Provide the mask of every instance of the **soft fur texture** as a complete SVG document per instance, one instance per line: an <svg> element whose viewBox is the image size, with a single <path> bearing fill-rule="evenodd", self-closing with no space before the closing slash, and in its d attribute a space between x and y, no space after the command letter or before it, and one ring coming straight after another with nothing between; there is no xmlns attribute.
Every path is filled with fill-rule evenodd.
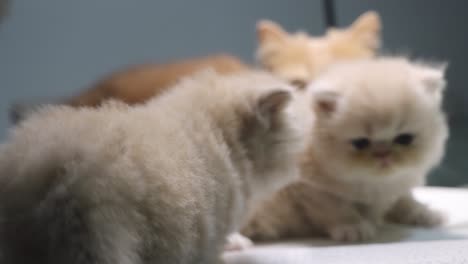
<svg viewBox="0 0 468 264"><path fill-rule="evenodd" d="M66 106L45 107L20 124L13 132L8 141L0 146L0 214L0 262L7 264L72 264L217 263L227 234L238 229L254 204L286 184L298 178L297 158L304 148L307 131L303 101L291 93L292 87L266 73L254 72L223 77L212 72L204 72L183 81L158 99L133 108L118 102L107 103L100 108L74 108Z"/></svg>
<svg viewBox="0 0 468 264"><path fill-rule="evenodd" d="M135 66L112 73L75 96L65 99L52 100L48 99L34 102L20 102L13 104L10 110L10 120L14 123L21 121L43 104L48 103L63 104L76 107L87 106L99 106L104 102L111 99L119 100L131 105L145 102L155 96L159 95L163 92L177 83L181 78L186 77L206 68L210 68L221 74L228 74L241 72L249 68L239 59L233 56L226 54L218 54L209 56L196 58L190 58L183 60L157 64L147 64Z"/></svg>
<svg viewBox="0 0 468 264"><path fill-rule="evenodd" d="M348 28L342 29L330 28L324 36L316 37L310 36L304 32L299 32L290 34L283 30L281 26L271 21L266 20L260 21L257 25L257 36L258 40L257 57L261 66L275 74L301 87L305 87L308 82L316 78L319 73L335 62L352 59L360 59L374 56L380 44L380 39L381 23L378 14L372 11L363 14Z"/></svg>
<svg viewBox="0 0 468 264"><path fill-rule="evenodd" d="M441 224L442 216L413 199L411 192L413 187L423 184L429 171L441 162L448 133L448 129L441 106L443 91L445 84L444 69L411 62L404 58L384 57L334 65L308 88L313 98L312 107L316 115L310 139L310 144L301 162L301 182L290 185L260 207L250 222L243 230L244 234L257 240L302 236L325 235L339 241L357 241L373 238L380 224L385 220L403 224L429 226Z"/></svg>

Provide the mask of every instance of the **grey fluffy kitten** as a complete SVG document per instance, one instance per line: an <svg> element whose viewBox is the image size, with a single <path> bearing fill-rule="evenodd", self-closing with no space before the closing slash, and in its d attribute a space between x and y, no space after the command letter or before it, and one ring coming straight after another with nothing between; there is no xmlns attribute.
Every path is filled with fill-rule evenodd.
<svg viewBox="0 0 468 264"><path fill-rule="evenodd" d="M0 196L1 206L0 263L19 264L72 264L219 263L226 236L238 229L255 203L297 178L296 155L302 151L304 136L304 124L299 105L289 86L267 74L255 72L226 77L207 72L185 80L165 95L146 104L132 108L120 103L110 103L98 109L75 109L63 106L47 107L34 114L15 129L9 139L0 149Z"/></svg>

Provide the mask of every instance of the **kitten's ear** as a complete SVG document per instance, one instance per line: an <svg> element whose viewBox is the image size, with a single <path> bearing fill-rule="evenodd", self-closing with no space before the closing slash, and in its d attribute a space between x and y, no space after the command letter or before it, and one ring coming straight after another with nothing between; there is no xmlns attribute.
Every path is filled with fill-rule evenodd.
<svg viewBox="0 0 468 264"><path fill-rule="evenodd" d="M264 95L258 100L257 107L257 112L262 122L263 122L267 125L271 124L286 107L291 100L292 96L290 92L285 90L274 90Z"/></svg>
<svg viewBox="0 0 468 264"><path fill-rule="evenodd" d="M284 40L288 35L288 34L281 26L274 22L269 20L261 20L257 23L256 27L257 37L259 43L262 43L270 41L276 41L276 42Z"/></svg>
<svg viewBox="0 0 468 264"><path fill-rule="evenodd" d="M338 105L340 96L337 92L330 89L331 84L323 82L318 82L308 87L309 91L310 90L312 98L312 107L315 113L319 116L329 117L331 115L337 110Z"/></svg>
<svg viewBox="0 0 468 264"><path fill-rule="evenodd" d="M352 30L357 31L376 32L380 32L381 28L381 24L380 17L377 12L373 11L367 11L359 16L352 24L351 27Z"/></svg>
<svg viewBox="0 0 468 264"><path fill-rule="evenodd" d="M380 18L377 12L373 11L368 11L357 18L354 23L349 27L353 35L365 46L375 50L380 47L380 42L381 22Z"/></svg>
<svg viewBox="0 0 468 264"><path fill-rule="evenodd" d="M440 94L444 89L446 85L445 72L447 67L447 63L438 67L421 66L416 69L417 78L422 82L423 86L429 94L434 95Z"/></svg>

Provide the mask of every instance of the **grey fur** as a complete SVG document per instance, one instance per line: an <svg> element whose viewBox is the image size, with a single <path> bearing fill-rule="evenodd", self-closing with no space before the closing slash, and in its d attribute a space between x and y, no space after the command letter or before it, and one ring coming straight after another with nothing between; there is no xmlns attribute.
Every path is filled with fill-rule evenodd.
<svg viewBox="0 0 468 264"><path fill-rule="evenodd" d="M130 107L122 103L111 102L97 109L86 108L78 109L64 106L44 107L33 114L14 130L8 142L0 147L0 258L1 264L112 264L197 263L210 264L219 263L226 235L238 229L256 203L298 177L296 159L304 144L304 133L295 129L303 126L302 119L293 118L295 102L287 92L282 100L278 91L292 91L290 87L267 74L251 73L223 78L206 72L184 81L165 95L142 106Z"/></svg>

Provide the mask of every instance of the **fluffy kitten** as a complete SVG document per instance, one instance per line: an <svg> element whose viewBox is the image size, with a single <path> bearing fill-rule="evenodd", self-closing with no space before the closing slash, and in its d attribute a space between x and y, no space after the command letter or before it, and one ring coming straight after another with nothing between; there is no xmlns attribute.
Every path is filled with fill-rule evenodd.
<svg viewBox="0 0 468 264"><path fill-rule="evenodd" d="M8 141L0 147L0 195L2 220L0 224L0 263L70 264L165 263L220 263L219 257L227 234L239 228L246 214L255 203L298 177L297 156L302 152L306 135L300 100L290 93L291 87L267 74L255 72L222 77L211 72L196 75L183 81L170 91L144 105L130 107L122 103L108 103L99 108L74 108L66 106L45 107L20 124L13 132Z"/></svg>
<svg viewBox="0 0 468 264"><path fill-rule="evenodd" d="M413 187L423 184L429 171L439 164L444 152L444 146L448 136L448 129L441 105L443 90L445 85L444 69L411 62L403 58L384 57L334 65L308 88L313 98L313 108L316 114L308 148L302 158L301 167L302 180L283 189L272 199L260 207L250 222L243 230L243 234L255 239L273 239L286 237L326 235L337 241L355 241L373 238L380 224L385 220L397 223L430 227L442 223L441 215L415 200L412 195Z"/></svg>
<svg viewBox="0 0 468 264"><path fill-rule="evenodd" d="M377 13L370 11L361 15L349 28L343 29L330 28L324 36L316 37L312 37L303 32L289 34L274 22L265 20L261 21L257 24L257 34L258 42L257 57L259 62L262 67L287 80L301 87L305 87L308 82L316 78L318 74L332 64L343 60L368 58L373 56L379 47L380 41L381 22Z"/></svg>
<svg viewBox="0 0 468 264"><path fill-rule="evenodd" d="M219 54L204 57L187 59L179 61L175 61L163 64L149 64L139 65L110 74L77 95L70 98L57 100L53 102L77 107L80 106L98 106L107 100L111 99L120 100L129 104L135 104L145 102L151 98L160 94L177 83L182 78L190 75L205 68L211 68L221 74L228 74L240 72L249 68L239 59L233 56L226 54ZM34 102L25 102L14 104L10 110L10 119L14 124L23 119L41 105L47 103L53 103L49 100L39 101Z"/></svg>

